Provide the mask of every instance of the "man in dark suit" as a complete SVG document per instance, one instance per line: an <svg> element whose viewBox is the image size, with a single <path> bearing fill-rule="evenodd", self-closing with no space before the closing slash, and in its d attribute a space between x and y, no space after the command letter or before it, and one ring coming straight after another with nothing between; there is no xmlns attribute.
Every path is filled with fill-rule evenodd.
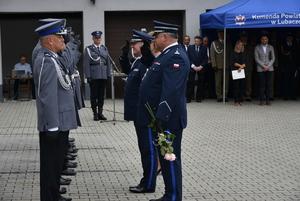
<svg viewBox="0 0 300 201"><path fill-rule="evenodd" d="M194 84L195 76L197 73L198 77L198 82L196 96L196 102L201 102L201 99L204 99L205 96L204 83L205 68L207 61L207 47L202 45L202 39L199 35L194 37L195 44L188 47L188 55L190 62L190 70L188 78L186 93L186 101L187 103L191 102L192 97L191 96L191 95L194 90Z"/></svg>
<svg viewBox="0 0 300 201"><path fill-rule="evenodd" d="M183 43L182 46L186 52L187 50L188 52L188 48L190 44L190 36L186 35L185 35L183 39Z"/></svg>
<svg viewBox="0 0 300 201"><path fill-rule="evenodd" d="M296 80L295 78L296 72L299 67L299 46L293 42L293 34L289 32L289 33L286 34L286 39L285 43L282 44L281 48L280 57L281 65L283 73L284 89L284 100L289 100L289 99L293 100L297 100L296 95Z"/></svg>
<svg viewBox="0 0 300 201"><path fill-rule="evenodd" d="M68 69L61 65L57 53L65 48L64 40L62 36L65 33L62 20L58 20L47 24L44 24L35 30L40 37L41 47L34 63L34 75L36 94L36 103L38 115L38 125L40 149L40 183L41 201L50 201L57 200L61 201L66 200L71 200L58 195L59 191L61 172L63 167L64 155L68 138L69 130L76 129L79 124L77 116L70 78L68 75Z"/></svg>
<svg viewBox="0 0 300 201"><path fill-rule="evenodd" d="M142 128L145 133L150 132L152 133L152 139L155 140L158 136L158 132L153 132L148 126L152 121L152 117L145 105L147 102L150 106L156 119L154 123L156 130L159 132L163 132L167 130L176 136L173 140L174 153L177 158L173 161L166 160L159 150L159 158L162 170L162 173L165 185L165 191L163 197L158 199L152 199L151 201L182 201L182 184L181 147L182 133L187 124L187 118L186 101L185 97L187 77L189 72L189 59L184 49L178 43L178 29L179 25L168 24L162 22L154 21L154 32L155 38L153 41L158 49L161 53L153 62L141 83L140 90L140 97L138 110L137 123ZM157 158L153 157L153 163L157 162ZM160 145L155 148L160 149ZM145 55L142 50L143 57Z"/></svg>

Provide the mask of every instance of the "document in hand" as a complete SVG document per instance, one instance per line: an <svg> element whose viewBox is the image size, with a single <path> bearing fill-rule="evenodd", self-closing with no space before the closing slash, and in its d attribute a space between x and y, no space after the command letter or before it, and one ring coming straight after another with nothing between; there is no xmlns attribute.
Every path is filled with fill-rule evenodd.
<svg viewBox="0 0 300 201"><path fill-rule="evenodd" d="M246 78L245 77L245 73L243 68L239 73L238 70L233 70L232 72L232 76L233 80L240 79Z"/></svg>

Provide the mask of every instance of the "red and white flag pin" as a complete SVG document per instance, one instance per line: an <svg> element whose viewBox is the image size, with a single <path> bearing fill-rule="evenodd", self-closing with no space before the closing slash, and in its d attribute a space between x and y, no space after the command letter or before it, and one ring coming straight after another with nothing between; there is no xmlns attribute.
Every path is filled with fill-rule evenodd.
<svg viewBox="0 0 300 201"><path fill-rule="evenodd" d="M173 67L178 68L179 68L179 64L174 64Z"/></svg>

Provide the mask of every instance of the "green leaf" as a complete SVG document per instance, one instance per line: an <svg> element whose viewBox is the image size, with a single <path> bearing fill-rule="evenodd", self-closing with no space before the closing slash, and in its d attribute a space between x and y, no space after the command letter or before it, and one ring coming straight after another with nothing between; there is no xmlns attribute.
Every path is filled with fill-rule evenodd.
<svg viewBox="0 0 300 201"><path fill-rule="evenodd" d="M166 153L165 149L164 149L162 146L160 150L162 155L163 157Z"/></svg>

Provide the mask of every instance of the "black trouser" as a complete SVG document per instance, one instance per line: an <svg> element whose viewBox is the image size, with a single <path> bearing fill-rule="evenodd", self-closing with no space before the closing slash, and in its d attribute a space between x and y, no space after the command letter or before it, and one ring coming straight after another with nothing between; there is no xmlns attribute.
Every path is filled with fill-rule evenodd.
<svg viewBox="0 0 300 201"><path fill-rule="evenodd" d="M206 88L209 94L209 98L216 98L215 86L215 82L214 71L211 66L209 66L206 68L204 79L206 84Z"/></svg>
<svg viewBox="0 0 300 201"><path fill-rule="evenodd" d="M295 79L296 81L295 76L296 70L287 70L289 71L285 71L283 75L284 77L284 98L287 98L296 97L296 84Z"/></svg>
<svg viewBox="0 0 300 201"><path fill-rule="evenodd" d="M107 80L105 79L95 79L89 84L90 86L90 92L91 106L92 108L96 108L98 106L100 108L102 108L104 103L104 96Z"/></svg>
<svg viewBox="0 0 300 201"><path fill-rule="evenodd" d="M165 157L161 155L160 150L160 146L156 146L157 149L162 170L163 179L165 184L165 192L163 196L163 200L166 201L182 201L182 174L181 153L181 148L182 134L183 130L181 129L169 129L170 133L174 134L176 136L173 140L172 148L173 147L174 148L174 152L173 152L176 156L176 160L174 161L168 161L163 158ZM154 136L152 137L157 137L157 134L153 132Z"/></svg>
<svg viewBox="0 0 300 201"><path fill-rule="evenodd" d="M157 172L158 159L157 158L157 152L155 144L155 140L157 137L157 132L153 134L152 128L145 126L137 125L136 121L134 121L134 125L136 130L137 136L138 145L141 157L141 161L143 170L143 176L141 180L140 181L139 185L144 188L155 190L156 186Z"/></svg>
<svg viewBox="0 0 300 201"><path fill-rule="evenodd" d="M66 145L68 139L68 135L69 131L64 132L59 132L59 136L57 141L55 142L53 146L48 146L45 141L46 132L39 132L40 155L40 195L41 201L58 201L58 194L60 186L60 179L64 160Z"/></svg>
<svg viewBox="0 0 300 201"><path fill-rule="evenodd" d="M196 94L196 99L204 99L205 95L204 82L204 73L196 72L197 71L193 72L190 72L188 77L187 86L186 95L187 99L191 99L191 94L193 94L194 88L194 82L196 73L197 73L198 77L197 89Z"/></svg>
<svg viewBox="0 0 300 201"><path fill-rule="evenodd" d="M246 79L235 79L237 80L233 80L233 95L236 103L237 102L243 102L243 98L245 91L245 87Z"/></svg>
<svg viewBox="0 0 300 201"><path fill-rule="evenodd" d="M21 83L20 84L20 79L15 79L14 86L14 97L17 98L18 98L18 92L19 86ZM31 88L32 98L35 98L35 88L34 79L30 79ZM26 81L27 83L27 80Z"/></svg>
<svg viewBox="0 0 300 201"><path fill-rule="evenodd" d="M270 84L273 71L267 71L265 72L258 72L259 82L259 95L260 101L263 101L264 99L264 94L266 98L266 101L269 101L270 97L270 88L271 90Z"/></svg>

